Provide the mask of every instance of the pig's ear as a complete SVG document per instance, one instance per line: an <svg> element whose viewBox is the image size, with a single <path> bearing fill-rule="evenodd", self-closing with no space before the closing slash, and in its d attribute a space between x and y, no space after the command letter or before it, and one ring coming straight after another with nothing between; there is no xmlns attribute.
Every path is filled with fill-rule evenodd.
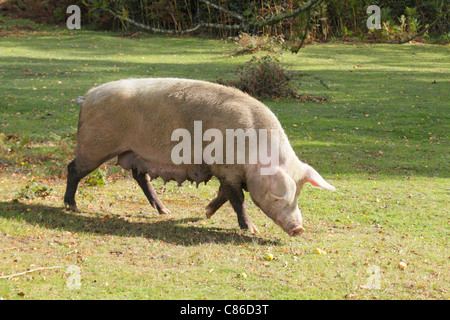
<svg viewBox="0 0 450 320"><path fill-rule="evenodd" d="M296 190L296 183L284 170L280 168L274 175L270 175L268 181L270 185L269 186L268 192L270 196L279 199L283 199L290 203L294 201Z"/></svg>
<svg viewBox="0 0 450 320"><path fill-rule="evenodd" d="M322 188L327 190L334 191L336 190L336 188L325 181L315 169L310 166L304 163L305 167L305 182L309 182L310 183L314 186Z"/></svg>

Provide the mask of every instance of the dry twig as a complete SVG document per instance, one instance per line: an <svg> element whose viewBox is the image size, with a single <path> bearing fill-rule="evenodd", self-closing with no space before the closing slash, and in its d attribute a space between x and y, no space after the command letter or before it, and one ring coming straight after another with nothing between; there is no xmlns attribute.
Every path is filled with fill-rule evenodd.
<svg viewBox="0 0 450 320"><path fill-rule="evenodd" d="M8 279L8 280L14 277L20 276L23 275L37 271L55 269L59 269L64 267L62 266L54 266L52 267L44 267L33 269L28 270L23 272L10 275L2 276L0 276L0 279Z"/></svg>

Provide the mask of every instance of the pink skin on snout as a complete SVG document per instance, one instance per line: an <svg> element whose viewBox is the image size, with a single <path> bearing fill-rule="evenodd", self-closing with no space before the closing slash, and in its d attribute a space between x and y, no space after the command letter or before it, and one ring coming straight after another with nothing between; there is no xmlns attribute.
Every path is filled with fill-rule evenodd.
<svg viewBox="0 0 450 320"><path fill-rule="evenodd" d="M291 236L298 236L302 234L305 230L302 225L302 219L300 211L298 207L295 202L293 210L289 208L284 213L279 212L277 216L274 220L279 226L283 228L283 230Z"/></svg>
<svg viewBox="0 0 450 320"><path fill-rule="evenodd" d="M302 226L299 226L293 229L289 232L288 231L289 236L298 236L302 234L305 230Z"/></svg>

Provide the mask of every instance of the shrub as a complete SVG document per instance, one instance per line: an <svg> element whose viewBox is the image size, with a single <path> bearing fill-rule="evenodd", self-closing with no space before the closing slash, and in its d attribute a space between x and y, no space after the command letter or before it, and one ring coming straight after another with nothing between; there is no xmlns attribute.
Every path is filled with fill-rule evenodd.
<svg viewBox="0 0 450 320"><path fill-rule="evenodd" d="M103 187L105 184L105 179L106 175L105 171L99 168L95 169L84 182L85 185L94 186L99 186Z"/></svg>
<svg viewBox="0 0 450 320"><path fill-rule="evenodd" d="M44 198L50 195L50 194L53 190L54 189L46 185L41 185L37 183L35 179L30 183L28 184L24 187L22 187L18 193L18 197L20 198L27 199L33 199L39 197Z"/></svg>
<svg viewBox="0 0 450 320"><path fill-rule="evenodd" d="M65 13L67 7L72 4L81 5L82 1L80 0L48 0L44 1L40 0L8 0L4 5L7 15L11 15L18 18L23 18L30 19L36 22L52 24L64 23L67 17L66 12Z"/></svg>
<svg viewBox="0 0 450 320"><path fill-rule="evenodd" d="M236 80L227 81L217 80L220 83L233 86L255 97L270 98L276 98L297 97L298 95L296 86L292 82L294 75L281 66L278 58L272 55L267 55L260 57L254 57L246 64L238 68L236 72L240 77Z"/></svg>
<svg viewBox="0 0 450 320"><path fill-rule="evenodd" d="M441 35L438 39L438 43L441 44L447 45L450 44L450 31L449 33Z"/></svg>
<svg viewBox="0 0 450 320"><path fill-rule="evenodd" d="M263 35L263 36L254 35L250 35L246 33L240 33L239 36L231 38L236 44L236 49L232 55L237 55L249 53L254 53L260 51L276 52L275 46L279 45L284 43L284 39L282 35L276 36Z"/></svg>

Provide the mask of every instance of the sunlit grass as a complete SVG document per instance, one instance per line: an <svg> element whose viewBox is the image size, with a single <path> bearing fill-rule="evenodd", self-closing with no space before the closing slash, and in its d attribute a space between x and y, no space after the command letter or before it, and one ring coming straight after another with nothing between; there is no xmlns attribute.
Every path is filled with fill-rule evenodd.
<svg viewBox="0 0 450 320"><path fill-rule="evenodd" d="M60 267L0 280L0 299L100 299L104 298L149 299L443 299L449 298L448 247L448 205L449 175L448 156L449 108L447 47L427 45L370 45L336 44L306 46L296 56L284 51L280 60L299 75L301 93L329 97L328 102L265 101L279 118L299 158L315 167L338 190L333 193L306 186L299 198L306 231L300 238L290 238L255 206L247 195L247 209L260 234L255 236L240 231L232 208L227 203L210 219L205 219L205 207L217 192L218 182L214 180L198 188L188 183L179 188L172 182L165 185L159 179L153 182L161 199L173 214L161 217L148 203L129 173L115 166L113 160L102 166L107 175L104 187L81 184L77 197L81 213L68 212L63 207L66 166L74 156L75 138L79 105L74 100L95 85L128 77L182 77L214 81L218 78L233 78L237 66L250 60L250 56L231 57L233 44L217 40L154 36L131 39L110 33L37 27L36 31L26 31L0 38L0 126L0 277L41 267ZM71 274L65 271L70 264L81 267L81 290L69 290L66 282ZM380 289L367 288L375 266L379 271ZM44 186L51 188L50 195L39 196L37 191ZM31 191L31 198L21 196L27 185ZM408 264L405 270L398 267L399 261ZM273 254L274 260L266 261L267 252ZM316 254L319 248L327 254Z"/></svg>

